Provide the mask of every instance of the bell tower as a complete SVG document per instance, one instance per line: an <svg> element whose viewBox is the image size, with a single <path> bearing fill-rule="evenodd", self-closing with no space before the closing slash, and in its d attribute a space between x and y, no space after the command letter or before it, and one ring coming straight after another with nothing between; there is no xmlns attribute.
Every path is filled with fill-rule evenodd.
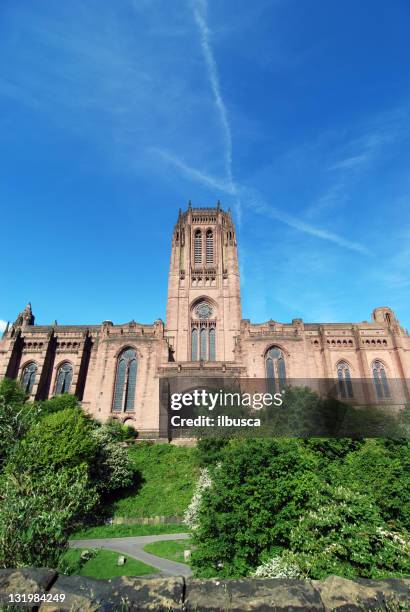
<svg viewBox="0 0 410 612"><path fill-rule="evenodd" d="M237 252L236 233L230 211L226 212L222 210L219 201L216 208L193 208L190 202L188 208L185 212L180 211L173 233L171 258L169 276L166 322L167 334L175 361L229 362L234 361L235 337L240 333L241 312L239 270Z"/></svg>

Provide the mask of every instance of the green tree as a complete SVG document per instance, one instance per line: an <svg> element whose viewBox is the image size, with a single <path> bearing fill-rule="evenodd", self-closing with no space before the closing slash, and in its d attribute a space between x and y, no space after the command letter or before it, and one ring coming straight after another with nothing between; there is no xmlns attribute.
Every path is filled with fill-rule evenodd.
<svg viewBox="0 0 410 612"><path fill-rule="evenodd" d="M323 485L316 472L318 461L314 454L303 446L300 441L276 439L272 440L261 439L257 440L232 440L226 449L220 466L212 469L212 486L204 491L198 517L200 522L194 532L195 550L193 554L193 566L198 576L209 577L219 575L225 577L245 576L258 565L262 552L276 548L280 550L288 546L290 533L311 496Z"/></svg>
<svg viewBox="0 0 410 612"><path fill-rule="evenodd" d="M406 534L393 532L387 529L376 505L371 496L354 491L344 486L329 486L310 500L310 508L301 514L300 519L290 533L289 549L293 554L286 553L285 559L292 560L306 577L317 579L333 574L349 578L359 577L376 578L407 575L410 570L410 540Z"/></svg>
<svg viewBox="0 0 410 612"><path fill-rule="evenodd" d="M55 472L47 471L33 479L31 475L24 473L7 474L2 477L0 499L0 563L2 567L40 566L56 567L60 556L67 546L68 533L93 510L98 501L98 496L89 478L86 464L72 468L61 468Z"/></svg>
<svg viewBox="0 0 410 612"><path fill-rule="evenodd" d="M17 446L10 460L11 464L8 469L12 471L18 470L32 474L41 474L48 471L55 471L62 468L68 468L77 466L83 463L91 465L98 453L98 442L92 434L94 428L92 420L84 414L81 409L69 408L48 415L33 425L26 435Z"/></svg>
<svg viewBox="0 0 410 612"><path fill-rule="evenodd" d="M20 384L16 381L5 378L0 383L0 469L4 465L13 449L14 445L23 437L37 417L37 409L31 404L25 403L26 395Z"/></svg>

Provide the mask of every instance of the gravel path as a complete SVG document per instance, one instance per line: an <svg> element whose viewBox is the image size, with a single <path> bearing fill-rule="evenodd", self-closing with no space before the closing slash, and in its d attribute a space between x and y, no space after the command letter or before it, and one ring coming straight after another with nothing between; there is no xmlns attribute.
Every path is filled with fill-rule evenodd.
<svg viewBox="0 0 410 612"><path fill-rule="evenodd" d="M159 569L162 574L168 576L181 576L188 577L192 575L191 570L188 565L169 560L146 552L143 549L146 544L159 541L164 541L186 539L190 537L188 533L175 533L171 534L166 534L130 537L103 538L91 539L71 540L68 545L73 548L102 548L125 554L133 558Z"/></svg>

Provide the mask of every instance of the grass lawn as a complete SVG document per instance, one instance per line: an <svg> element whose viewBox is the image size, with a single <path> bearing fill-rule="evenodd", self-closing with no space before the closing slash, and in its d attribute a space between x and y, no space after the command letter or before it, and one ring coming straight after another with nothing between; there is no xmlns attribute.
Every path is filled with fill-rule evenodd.
<svg viewBox="0 0 410 612"><path fill-rule="evenodd" d="M120 553L107 550L98 550L95 556L87 561L81 567L81 549L68 549L62 559L62 568L66 563L69 569L67 573L101 579L107 579L119 576L140 576L158 572L158 569L154 568L134 559L127 557L124 565L118 567L117 562Z"/></svg>
<svg viewBox="0 0 410 612"><path fill-rule="evenodd" d="M185 525L177 524L162 524L158 525L104 525L86 528L80 530L70 535L70 539L104 538L125 537L151 535L174 533L183 533L187 531L187 527Z"/></svg>
<svg viewBox="0 0 410 612"><path fill-rule="evenodd" d="M181 517L191 500L193 492L198 476L198 469L194 460L195 448L173 446L169 444L153 444L146 442L132 444L128 449L129 455L135 467L141 475L141 481L139 485L127 491L118 499L112 502L111 516L131 518L137 517L172 516Z"/></svg>
<svg viewBox="0 0 410 612"><path fill-rule="evenodd" d="M190 540L175 540L171 541L163 541L147 544L144 548L145 552L151 553L164 558L179 562L184 563L184 550L190 549Z"/></svg>

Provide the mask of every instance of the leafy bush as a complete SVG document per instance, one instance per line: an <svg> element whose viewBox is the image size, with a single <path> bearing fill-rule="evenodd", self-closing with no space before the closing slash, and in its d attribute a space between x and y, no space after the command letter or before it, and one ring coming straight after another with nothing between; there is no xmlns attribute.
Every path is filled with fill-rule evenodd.
<svg viewBox="0 0 410 612"><path fill-rule="evenodd" d="M61 553L67 547L67 535L95 506L99 497L91 484L87 472L87 467L83 465L71 469L61 468L55 472L47 472L39 476L34 480L26 473L7 474L2 477L0 507L0 563L2 567L18 567L30 565L39 567L43 566L56 567Z"/></svg>
<svg viewBox="0 0 410 612"><path fill-rule="evenodd" d="M287 546L292 528L296 526L301 512L322 484L315 472L318 462L313 453L296 440L232 440L226 450L220 467L212 472L212 487L204 489L198 515L199 523L193 534L195 547L192 557L193 568L199 576L208 577L216 576L233 577L247 575L259 565L261 554L275 547L279 550Z"/></svg>
<svg viewBox="0 0 410 612"><path fill-rule="evenodd" d="M342 486L333 487L329 486L326 492L310 499L311 509L301 515L297 526L292 529L290 536L290 548L294 553L293 559L306 577L319 579L331 574L352 578L357 577L378 578L390 576L399 576L409 571L410 541L383 528L383 521L372 498Z"/></svg>
<svg viewBox="0 0 410 612"><path fill-rule="evenodd" d="M102 429L107 433L112 441L116 441L120 442L134 439L137 435L137 431L133 427L123 424L116 419L110 419L102 425Z"/></svg>
<svg viewBox="0 0 410 612"><path fill-rule="evenodd" d="M0 467L7 459L15 444L23 437L37 417L38 412L35 406L25 403L26 395L19 383L5 378L0 383Z"/></svg>
<svg viewBox="0 0 410 612"><path fill-rule="evenodd" d="M373 440L358 441L277 439L273 440L231 440L225 449L220 466L212 469L212 486L204 489L195 508L193 539L196 546L192 556L193 569L200 577L235 577L248 575L259 568L260 575L279 576L298 571L301 575L311 578L320 578L330 574L352 577L358 576L369 577L398 576L410 572L409 537L406 527L409 520L410 471L409 442Z"/></svg>
<svg viewBox="0 0 410 612"><path fill-rule="evenodd" d="M210 437L205 437L198 439L195 451L195 458L199 466L204 467L216 464L221 460L224 450L229 442L228 437L220 437L216 438Z"/></svg>
<svg viewBox="0 0 410 612"><path fill-rule="evenodd" d="M110 425L103 425L93 431L93 436L97 443L97 451L95 459L92 466L92 476L100 493L106 493L131 486L133 483L135 470L126 448L115 441L116 437Z"/></svg>
<svg viewBox="0 0 410 612"><path fill-rule="evenodd" d="M48 415L35 424L17 446L12 456L10 469L24 471L31 474L43 473L49 470L53 471L63 468L75 467L83 463L92 464L97 454L97 442L92 434L93 426L92 421L79 409L68 408Z"/></svg>
<svg viewBox="0 0 410 612"><path fill-rule="evenodd" d="M36 401L35 404L38 410L39 415L42 419L49 414L55 413L63 410L80 408L79 402L76 396L72 394L68 393L63 393L63 394L55 396L49 399L41 401Z"/></svg>
<svg viewBox="0 0 410 612"><path fill-rule="evenodd" d="M251 576L257 578L285 578L296 579L301 578L301 571L298 565L292 561L287 560L283 552L282 555L273 557L269 559L260 565L252 572Z"/></svg>

